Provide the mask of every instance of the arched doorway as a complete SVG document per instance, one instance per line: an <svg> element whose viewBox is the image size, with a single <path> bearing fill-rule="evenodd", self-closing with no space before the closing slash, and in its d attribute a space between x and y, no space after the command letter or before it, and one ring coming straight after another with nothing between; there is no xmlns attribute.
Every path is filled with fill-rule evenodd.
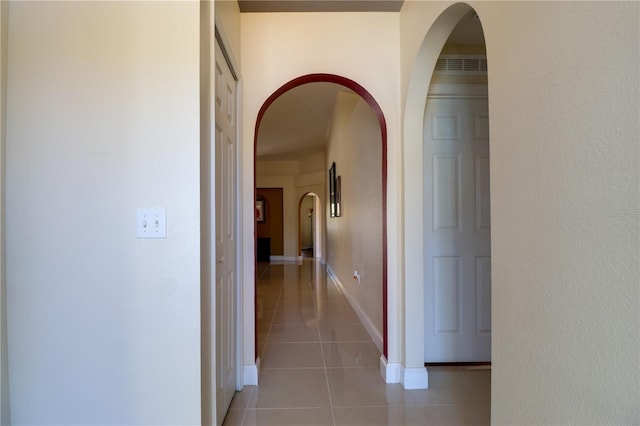
<svg viewBox="0 0 640 426"><path fill-rule="evenodd" d="M311 83L333 83L344 87L354 92L369 106L376 118L378 124L381 143L381 157L380 166L381 186L380 190L381 198L380 206L381 212L382 278L381 296L382 300L382 326L381 341L382 351L385 357L387 356L387 230L386 210L387 180L387 131L385 118L379 105L370 93L363 87L355 81L333 74L309 74L290 81L279 88L264 103L258 113L254 135L254 191L257 185L255 179L256 156L260 126L265 114L270 106L281 96L294 88Z"/></svg>
<svg viewBox="0 0 640 426"><path fill-rule="evenodd" d="M312 192L307 192L301 197L298 204L298 256L304 258L320 258L323 249L322 238L324 228L321 215L322 209L322 204L319 195Z"/></svg>
<svg viewBox="0 0 640 426"><path fill-rule="evenodd" d="M425 347L425 323L411 322L411 318L423 318L425 314L425 250L426 224L424 223L425 209L433 207L425 200L425 181L420 178L404 180L404 253L412 253L405 260L405 290L404 311L406 328L405 335L412 335L412 340L405 342L405 387L428 387L428 378L424 373ZM405 176L423 177L424 173L424 122L425 104L438 60L450 34L463 18L474 12L468 4L457 3L444 10L428 30L418 52L409 82L404 116L403 161Z"/></svg>
<svg viewBox="0 0 640 426"><path fill-rule="evenodd" d="M424 213L425 337L425 362L429 365L448 363L489 363L491 359L491 243L489 161L489 125L486 51L483 31L478 15L471 9L458 22L443 47L430 83L424 115L424 155L423 168L425 209Z"/></svg>

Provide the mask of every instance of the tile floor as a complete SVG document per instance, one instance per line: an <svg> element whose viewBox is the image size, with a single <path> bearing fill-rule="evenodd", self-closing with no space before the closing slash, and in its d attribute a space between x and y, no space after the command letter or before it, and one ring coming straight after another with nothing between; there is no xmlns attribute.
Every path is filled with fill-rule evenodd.
<svg viewBox="0 0 640 426"><path fill-rule="evenodd" d="M324 267L314 260L306 259L301 263L276 264L262 263L258 265L257 324L259 353L262 361L258 387L246 387L235 395L223 425L265 425L282 426L291 425L346 426L367 425L488 425L490 417L490 371L467 369L461 367L429 368L430 389L406 391L398 384L385 384L379 372L380 354L345 297L327 276Z"/></svg>

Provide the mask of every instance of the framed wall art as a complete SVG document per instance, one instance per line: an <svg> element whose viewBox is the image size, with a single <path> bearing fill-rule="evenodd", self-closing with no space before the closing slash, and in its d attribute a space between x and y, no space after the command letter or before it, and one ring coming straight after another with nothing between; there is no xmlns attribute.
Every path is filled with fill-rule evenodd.
<svg viewBox="0 0 640 426"><path fill-rule="evenodd" d="M342 216L341 203L341 176L337 176L336 180L335 197L335 209L336 213L335 216L338 217Z"/></svg>
<svg viewBox="0 0 640 426"><path fill-rule="evenodd" d="M256 202L256 221L260 223L264 223L265 221L265 217L264 200L259 198Z"/></svg>
<svg viewBox="0 0 640 426"><path fill-rule="evenodd" d="M336 183L337 185L336 176L336 165L334 161L329 170L329 191L330 213L330 217L337 217L336 194Z"/></svg>

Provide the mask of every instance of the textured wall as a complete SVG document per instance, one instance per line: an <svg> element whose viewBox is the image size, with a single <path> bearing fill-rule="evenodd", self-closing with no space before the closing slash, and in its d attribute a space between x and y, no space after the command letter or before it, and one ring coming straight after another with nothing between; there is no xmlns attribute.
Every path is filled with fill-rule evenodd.
<svg viewBox="0 0 640 426"><path fill-rule="evenodd" d="M366 316L363 321L382 353L383 316L382 301L382 261L382 176L381 172L382 158L382 143L380 127L375 114L367 103L359 96L350 92L339 92L336 100L327 155L327 170L334 161L337 175L341 178L341 217L330 218L329 205L325 210L327 217L327 263L345 287L351 302ZM357 269L361 275L361 281L353 280L353 273Z"/></svg>
<svg viewBox="0 0 640 426"><path fill-rule="evenodd" d="M195 2L12 2L9 19L6 182L8 330L11 415L14 424L200 424L199 152L199 5ZM136 240L136 209L143 207L164 207L167 213L167 238L163 240Z"/></svg>
<svg viewBox="0 0 640 426"><path fill-rule="evenodd" d="M241 15L242 33L242 56L244 87L244 121L243 132L245 155L243 173L247 179L253 174L252 160L246 153L252 152L254 131L258 111L266 99L281 86L295 78L311 73L333 73L356 81L367 89L381 106L387 123L388 135L389 187L399 187L400 171L399 162L400 114L398 31L399 13L354 13L249 13ZM399 279L398 246L400 219L400 191L390 191L388 200L389 256L390 316L394 325L390 328L389 357L393 362L399 362L402 353L399 340L400 328L399 309L396 296ZM244 202L251 202L253 195L250 187L245 186L243 196ZM244 217L243 223L249 230L252 217ZM312 190L318 194L326 192L322 187Z"/></svg>
<svg viewBox="0 0 640 426"><path fill-rule="evenodd" d="M635 2L473 2L484 28L488 56L491 153L493 329L492 416L493 424L637 424L640 420L640 335L638 328L640 307L638 182L639 168L639 4ZM409 87L412 71L429 71L413 64L429 27L449 4L406 2L402 12L403 87ZM412 130L405 128L405 152L419 142L407 137ZM422 172L405 163L405 175ZM418 110L407 104L407 118ZM407 274L407 283L415 277Z"/></svg>

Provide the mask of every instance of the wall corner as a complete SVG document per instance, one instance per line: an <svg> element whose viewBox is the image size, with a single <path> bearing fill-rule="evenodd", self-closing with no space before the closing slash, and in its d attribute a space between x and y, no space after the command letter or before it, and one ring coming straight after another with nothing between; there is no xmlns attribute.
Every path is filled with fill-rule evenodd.
<svg viewBox="0 0 640 426"><path fill-rule="evenodd" d="M9 2L3 1L0 5L0 425L10 425L9 385L8 374L9 370L8 365L6 298L6 264L5 223L5 210L6 140L6 116L7 94L7 47Z"/></svg>

